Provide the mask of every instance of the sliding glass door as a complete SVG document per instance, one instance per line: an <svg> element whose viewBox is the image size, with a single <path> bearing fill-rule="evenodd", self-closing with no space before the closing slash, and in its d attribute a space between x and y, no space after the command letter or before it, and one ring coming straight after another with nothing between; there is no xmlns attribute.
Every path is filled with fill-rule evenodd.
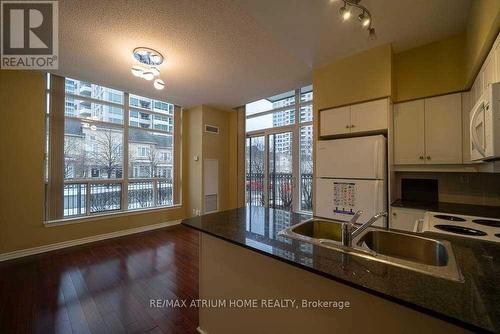
<svg viewBox="0 0 500 334"><path fill-rule="evenodd" d="M293 135L292 131L274 133L265 131L264 135L247 137L246 144L246 196L248 205L264 206L279 209L290 211L299 207L296 202L297 194L295 193L296 183L296 175L293 154L294 148L293 139Z"/></svg>
<svg viewBox="0 0 500 334"><path fill-rule="evenodd" d="M307 86L250 103L246 105L246 205L262 206L291 211L312 211L313 179L313 160L312 153L313 145L312 122L312 86Z"/></svg>
<svg viewBox="0 0 500 334"><path fill-rule="evenodd" d="M258 206L262 206L266 205L264 188L265 189L264 180L265 182L265 148L266 148L264 136L257 136L255 137L250 137L246 139L246 200L248 205Z"/></svg>
<svg viewBox="0 0 500 334"><path fill-rule="evenodd" d="M293 178L292 132L286 132L268 135L268 183L268 207L286 210L292 210L294 185Z"/></svg>

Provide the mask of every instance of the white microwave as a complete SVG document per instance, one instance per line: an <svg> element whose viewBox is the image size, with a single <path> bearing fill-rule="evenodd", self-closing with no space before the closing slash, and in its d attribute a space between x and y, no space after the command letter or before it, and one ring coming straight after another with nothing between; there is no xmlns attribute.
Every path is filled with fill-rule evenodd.
<svg viewBox="0 0 500 334"><path fill-rule="evenodd" d="M471 160L477 162L493 160L500 158L500 83L496 83L488 85L483 94L470 112L470 142Z"/></svg>

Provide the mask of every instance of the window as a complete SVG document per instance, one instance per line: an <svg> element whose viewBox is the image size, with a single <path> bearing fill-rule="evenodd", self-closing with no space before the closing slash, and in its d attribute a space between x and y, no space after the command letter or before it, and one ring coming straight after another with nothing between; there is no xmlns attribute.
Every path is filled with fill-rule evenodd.
<svg viewBox="0 0 500 334"><path fill-rule="evenodd" d="M48 144L47 151L50 155L47 160L57 166L59 160L65 167L61 170L47 167L47 221L69 217L90 215L109 212L174 205L174 105L165 102L126 93L88 82L48 75L47 101L52 96L53 105L57 95L50 83L55 81L62 82L58 87L64 87L64 120L59 125L57 116L52 118L50 113L57 113L58 109L47 106L48 114L47 124L55 128L50 139L47 130ZM125 102L128 98L129 108Z"/></svg>
<svg viewBox="0 0 500 334"><path fill-rule="evenodd" d="M247 134L246 149L246 200L248 205L260 205L287 210L304 211L308 212L312 211L312 194L313 180L312 176L313 164L312 156L313 140L312 126L313 114L313 86L309 85L301 88L247 104L246 109L246 130ZM300 180L296 186L293 180Z"/></svg>

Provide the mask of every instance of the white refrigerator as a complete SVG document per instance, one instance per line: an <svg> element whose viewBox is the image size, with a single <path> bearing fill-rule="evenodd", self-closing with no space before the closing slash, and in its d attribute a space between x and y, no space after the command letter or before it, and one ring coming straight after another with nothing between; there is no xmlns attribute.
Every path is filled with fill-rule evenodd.
<svg viewBox="0 0 500 334"><path fill-rule="evenodd" d="M316 148L316 182L315 193L316 199L315 216L345 221L349 221L358 210L362 210L363 214L357 222L364 222L377 213L387 210L387 187L386 183L387 169L386 138L382 135L318 141ZM375 225L383 227L387 226L386 220L378 220Z"/></svg>

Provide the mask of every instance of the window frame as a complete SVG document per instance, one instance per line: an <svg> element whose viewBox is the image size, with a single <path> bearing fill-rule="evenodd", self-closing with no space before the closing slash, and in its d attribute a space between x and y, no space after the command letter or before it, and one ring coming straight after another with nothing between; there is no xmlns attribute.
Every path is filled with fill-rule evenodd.
<svg viewBox="0 0 500 334"><path fill-rule="evenodd" d="M166 210L182 207L181 201L180 162L182 109L176 105L168 107L171 103L144 97L152 101L152 110L156 101L168 104L166 113L145 109L153 119L155 114L171 118L170 125L171 131L156 129L151 121L151 128L136 127L130 124L130 111L134 110L139 112L143 109L129 106L130 95L138 96L123 91L123 104L72 93L66 93L66 78L46 73L46 131L47 143L45 151L45 184L46 188L44 224L51 225L63 224L67 222L80 221L118 215L124 215L153 210ZM64 154L65 122L66 118L95 125L103 125L110 128L120 129L122 133L121 153L122 157L121 177L111 178L71 178L65 179L64 173L60 174L65 162ZM129 177L129 129L137 129L136 131L152 132L170 135L172 139L171 154L171 177L154 176L143 178ZM67 97L78 100L122 109L122 124L110 121L94 120L90 118L72 116L67 116L65 113ZM121 188L119 201L120 209L112 209L96 212L92 212L90 200L92 186L104 184L119 184ZM64 216L64 188L65 184L84 184L86 188L85 197L85 213ZM129 183L140 182L152 182L154 195L151 207L129 208L128 198L129 192ZM160 191L159 183L171 179L172 189L172 203L162 205L157 201ZM99 83L91 82L93 84L100 85Z"/></svg>
<svg viewBox="0 0 500 334"><path fill-rule="evenodd" d="M269 136L279 133L292 132L292 162L293 194L292 205L293 211L301 213L309 214L313 211L306 211L302 209L302 182L298 182L301 176L301 128L309 126L313 129L314 113L312 109L311 119L306 121L301 121L300 114L301 108L307 106L313 106L314 96L309 101L301 101L301 95L309 92L302 92L302 89L310 86L304 86L294 90L295 104L262 111L248 115L245 114L245 122L249 119L282 111L294 109L295 116L295 120L293 124L248 131L245 130L245 139L250 138L264 136L265 148L266 155L264 159L264 175L267 175L269 168L269 160L267 156ZM266 206L269 205L267 190L264 195ZM264 180L264 189L268 189L267 180ZM245 188L245 203L247 203L247 192ZM314 144L314 133L312 133L312 141ZM310 92L314 93L312 85ZM313 156L313 152L311 152L311 157ZM246 173L246 165L245 167L245 175ZM314 190L314 182L312 186Z"/></svg>

